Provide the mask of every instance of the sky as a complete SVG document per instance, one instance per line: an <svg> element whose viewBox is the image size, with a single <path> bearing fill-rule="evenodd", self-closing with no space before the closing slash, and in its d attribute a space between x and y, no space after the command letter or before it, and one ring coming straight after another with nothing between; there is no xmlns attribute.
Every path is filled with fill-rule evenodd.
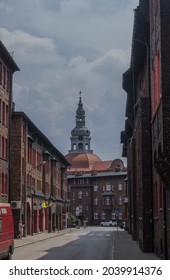
<svg viewBox="0 0 170 280"><path fill-rule="evenodd" d="M91 149L103 160L113 160L117 158L122 158L122 146L120 142L120 132L124 130L125 118L126 93L122 88L122 74L129 68L130 62L134 13L133 9L137 7L139 0L14 0L0 0L0 39L11 54L21 70L13 75L13 99L15 103L15 110L24 112L62 154L66 155L71 147L70 137L71 131L75 126L75 119L80 90L82 94L82 100L86 114L86 126L91 132Z"/></svg>

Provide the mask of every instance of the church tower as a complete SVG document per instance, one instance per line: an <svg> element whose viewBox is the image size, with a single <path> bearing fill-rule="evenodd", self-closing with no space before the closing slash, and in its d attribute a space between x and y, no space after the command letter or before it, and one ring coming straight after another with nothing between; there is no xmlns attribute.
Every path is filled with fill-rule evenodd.
<svg viewBox="0 0 170 280"><path fill-rule="evenodd" d="M71 150L69 150L69 153L73 154L74 153L93 153L93 150L90 149L90 143L91 139L90 135L90 131L86 128L85 123L85 111L83 107L82 99L81 94L81 90L79 93L79 98L78 107L76 111L76 126L71 132L71 138L70 136L71 144Z"/></svg>

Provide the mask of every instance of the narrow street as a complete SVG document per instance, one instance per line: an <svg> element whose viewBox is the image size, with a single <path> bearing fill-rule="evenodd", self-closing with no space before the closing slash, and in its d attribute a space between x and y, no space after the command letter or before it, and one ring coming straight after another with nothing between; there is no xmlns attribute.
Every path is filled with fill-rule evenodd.
<svg viewBox="0 0 170 280"><path fill-rule="evenodd" d="M109 260L113 259L114 247L114 234L117 230L117 228L86 227L88 228L84 229L83 228L70 231L69 230L66 234L47 239L33 244L29 244L21 247L16 248L13 256L13 260L75 260Z"/></svg>

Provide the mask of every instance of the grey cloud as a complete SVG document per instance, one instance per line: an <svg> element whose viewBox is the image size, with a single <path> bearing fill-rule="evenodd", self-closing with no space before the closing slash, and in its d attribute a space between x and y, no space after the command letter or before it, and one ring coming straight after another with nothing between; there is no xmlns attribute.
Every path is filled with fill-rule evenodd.
<svg viewBox="0 0 170 280"><path fill-rule="evenodd" d="M16 104L16 109L25 111L40 129L44 132L64 155L70 148L70 133L75 124L75 113L77 106L79 90L82 90L82 96L86 114L87 127L91 130L92 140L92 149L103 159L110 159L121 156L120 133L124 126L125 99L126 95L122 89L122 74L127 68L129 64L130 48L132 32L133 10L138 4L138 0L104 0L62 0L58 1L36 0L1 0L0 11L2 15L1 20L0 36L9 51L14 51L14 59L22 71L14 74L14 100Z"/></svg>

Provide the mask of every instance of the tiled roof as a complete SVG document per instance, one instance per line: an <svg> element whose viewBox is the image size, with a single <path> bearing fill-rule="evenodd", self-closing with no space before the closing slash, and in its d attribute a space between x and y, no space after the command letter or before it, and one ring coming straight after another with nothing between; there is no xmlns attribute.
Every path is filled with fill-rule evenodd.
<svg viewBox="0 0 170 280"><path fill-rule="evenodd" d="M78 176L80 176L85 173L91 172L91 174L96 175L99 173L108 172L106 173L113 172L113 171L118 173L122 172L126 172L126 168L124 166L123 161L119 159L103 161L95 154L93 153L70 153L65 156L66 160L71 164L67 167L68 174L75 174Z"/></svg>
<svg viewBox="0 0 170 280"><path fill-rule="evenodd" d="M100 171L104 171L109 170L112 162L113 161L109 160L107 161L95 162L93 166L93 170Z"/></svg>
<svg viewBox="0 0 170 280"><path fill-rule="evenodd" d="M89 171L93 170L93 168L94 164L102 162L100 158L96 155L92 153L75 153L71 154L71 153L65 156L67 160L67 161L72 165L68 167L68 171Z"/></svg>

